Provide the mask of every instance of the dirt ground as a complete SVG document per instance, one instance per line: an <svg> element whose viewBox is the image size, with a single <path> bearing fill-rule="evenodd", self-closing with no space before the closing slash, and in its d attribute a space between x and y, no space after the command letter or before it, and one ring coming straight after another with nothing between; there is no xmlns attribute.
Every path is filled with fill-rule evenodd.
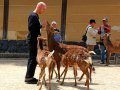
<svg viewBox="0 0 120 90"><path fill-rule="evenodd" d="M0 59L0 90L38 90L39 87L38 86L34 84L35 85L26 84L25 85L24 80L26 69L27 59L25 58L23 59ZM114 65L114 64L107 67L99 64L99 60L94 60L94 64L96 69L96 73L92 75L92 79L93 79L92 83L90 85L90 90L120 90L120 64ZM86 90L86 86L84 85L85 81L85 76L82 81L77 81L78 83L79 84L75 87L74 85L73 70L74 69L70 68L67 74L64 85L61 86L56 80L55 75L52 81L52 90ZM39 72L39 67L37 67L35 77L38 78ZM78 80L81 74L81 72L79 69L78 71L78 76L77 78ZM47 87L45 87L44 84L42 90L47 90ZM62 72L63 68L63 66L61 69ZM46 75L46 79L48 78ZM47 69L46 72L47 74ZM48 80L47 81L48 83Z"/></svg>

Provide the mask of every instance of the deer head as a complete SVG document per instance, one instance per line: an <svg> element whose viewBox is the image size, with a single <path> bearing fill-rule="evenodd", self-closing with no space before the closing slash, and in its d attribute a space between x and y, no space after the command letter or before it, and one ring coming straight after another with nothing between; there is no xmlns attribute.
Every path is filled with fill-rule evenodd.
<svg viewBox="0 0 120 90"><path fill-rule="evenodd" d="M105 33L103 37L104 40L110 40L110 35L112 34Z"/></svg>
<svg viewBox="0 0 120 90"><path fill-rule="evenodd" d="M47 20L47 24L46 29L48 37L50 36L51 38L54 34L54 31L53 26L52 28Z"/></svg>
<svg viewBox="0 0 120 90"><path fill-rule="evenodd" d="M45 46L46 42L47 39L40 36L37 37L38 43L37 47L40 48L40 43L41 41L43 46L44 44Z"/></svg>

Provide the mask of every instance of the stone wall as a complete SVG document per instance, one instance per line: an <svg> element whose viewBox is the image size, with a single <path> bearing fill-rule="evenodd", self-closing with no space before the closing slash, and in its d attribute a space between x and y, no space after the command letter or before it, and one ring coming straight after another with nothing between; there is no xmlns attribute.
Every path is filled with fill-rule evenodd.
<svg viewBox="0 0 120 90"><path fill-rule="evenodd" d="M28 53L28 43L27 45L26 40L0 40L0 53ZM85 43L83 42L76 42L66 41L63 43L71 45L77 45L81 46L86 47ZM100 51L97 44L95 47L95 52L98 54L100 54Z"/></svg>
<svg viewBox="0 0 120 90"><path fill-rule="evenodd" d="M28 46L25 40L0 40L0 53L28 53Z"/></svg>

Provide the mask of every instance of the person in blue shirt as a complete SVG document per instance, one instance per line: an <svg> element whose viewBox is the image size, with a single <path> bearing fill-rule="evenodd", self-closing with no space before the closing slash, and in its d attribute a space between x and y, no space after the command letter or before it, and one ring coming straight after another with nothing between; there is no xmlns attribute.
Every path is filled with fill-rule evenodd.
<svg viewBox="0 0 120 90"><path fill-rule="evenodd" d="M51 25L54 29L54 38L56 42L61 43L62 43L62 38L60 32L61 31L57 28L57 24L56 21L52 21L51 24Z"/></svg>

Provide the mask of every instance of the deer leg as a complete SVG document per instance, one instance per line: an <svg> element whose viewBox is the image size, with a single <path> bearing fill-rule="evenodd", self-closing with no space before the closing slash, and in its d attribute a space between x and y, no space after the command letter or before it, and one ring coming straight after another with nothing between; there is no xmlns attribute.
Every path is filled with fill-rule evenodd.
<svg viewBox="0 0 120 90"><path fill-rule="evenodd" d="M41 73L41 78L40 76L41 82L41 84L39 90L43 90L42 89L43 80L45 83L45 71L44 69Z"/></svg>
<svg viewBox="0 0 120 90"><path fill-rule="evenodd" d="M42 90L42 87L43 81L46 82L45 79L45 72L41 78L42 80L41 79L41 84L39 90Z"/></svg>
<svg viewBox="0 0 120 90"><path fill-rule="evenodd" d="M89 79L90 77L90 83L92 83L92 66L89 66L90 74Z"/></svg>
<svg viewBox="0 0 120 90"><path fill-rule="evenodd" d="M47 84L45 78L46 74L44 74L44 78L43 76L45 86L47 86Z"/></svg>
<svg viewBox="0 0 120 90"><path fill-rule="evenodd" d="M39 77L37 84L38 86L40 83L40 81L42 77L45 72L45 68L43 67L41 67L41 71Z"/></svg>
<svg viewBox="0 0 120 90"><path fill-rule="evenodd" d="M89 67L90 71L90 82L92 82L92 78L91 77L92 73L92 69L93 68ZM85 74L86 73L83 73L78 81L82 80L82 79Z"/></svg>
<svg viewBox="0 0 120 90"><path fill-rule="evenodd" d="M51 75L51 80L53 77L53 73L54 67L52 67L52 71L50 77Z"/></svg>
<svg viewBox="0 0 120 90"><path fill-rule="evenodd" d="M73 68L75 81L75 85L74 86L78 85L77 84L76 82L77 70L77 66L75 65L74 64Z"/></svg>
<svg viewBox="0 0 120 90"><path fill-rule="evenodd" d="M78 74L76 70L76 72L76 77Z"/></svg>
<svg viewBox="0 0 120 90"><path fill-rule="evenodd" d="M61 78L62 76L65 72L65 68L60 76Z"/></svg>
<svg viewBox="0 0 120 90"><path fill-rule="evenodd" d="M57 81L61 80L60 79L60 62L57 63L57 64L58 76L58 80Z"/></svg>
<svg viewBox="0 0 120 90"><path fill-rule="evenodd" d="M63 85L64 84L64 80L69 67L69 66L68 64L65 68L65 71L62 83L59 85Z"/></svg>
<svg viewBox="0 0 120 90"><path fill-rule="evenodd" d="M111 52L107 52L107 54L106 65L107 67L109 65L109 61L111 56Z"/></svg>
<svg viewBox="0 0 120 90"><path fill-rule="evenodd" d="M87 90L89 90L89 73L87 69L86 74L86 81L85 86L87 86Z"/></svg>
<svg viewBox="0 0 120 90"><path fill-rule="evenodd" d="M37 81L37 87L40 83L41 74L40 76L41 72L39 75L38 83Z"/></svg>
<svg viewBox="0 0 120 90"><path fill-rule="evenodd" d="M56 73L56 79L58 75L55 69L54 68L55 75Z"/></svg>
<svg viewBox="0 0 120 90"><path fill-rule="evenodd" d="M82 79L84 75L84 72L79 79L78 81L82 80Z"/></svg>
<svg viewBox="0 0 120 90"><path fill-rule="evenodd" d="M55 69L55 65L52 61L52 64L51 68L52 66L51 78L52 80L53 75L53 71L55 71L54 67Z"/></svg>
<svg viewBox="0 0 120 90"><path fill-rule="evenodd" d="M53 68L51 67L48 68L49 76L49 89L47 90L51 90L51 72Z"/></svg>

